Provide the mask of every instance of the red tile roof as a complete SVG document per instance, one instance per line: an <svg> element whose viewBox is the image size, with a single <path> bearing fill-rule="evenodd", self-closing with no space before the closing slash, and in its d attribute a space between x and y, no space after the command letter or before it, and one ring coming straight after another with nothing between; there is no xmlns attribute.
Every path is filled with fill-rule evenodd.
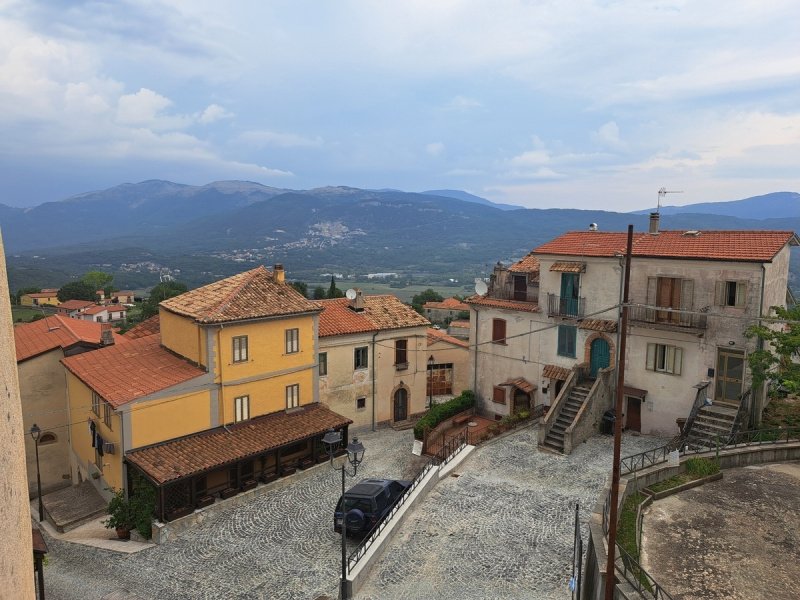
<svg viewBox="0 0 800 600"><path fill-rule="evenodd" d="M472 295L464 301L469 304L473 305L504 309L531 312L541 312L538 304L531 302L525 302L492 298L488 296L484 296Z"/></svg>
<svg viewBox="0 0 800 600"><path fill-rule="evenodd" d="M530 253L519 261L511 265L508 270L512 272L521 273L539 273L539 259Z"/></svg>
<svg viewBox="0 0 800 600"><path fill-rule="evenodd" d="M440 309L449 310L468 311L470 307L462 301L451 297L439 302L427 302L422 306L427 309Z"/></svg>
<svg viewBox="0 0 800 600"><path fill-rule="evenodd" d="M560 380L566 380L570 376L571 370L567 368L549 364L544 367L542 374L542 377Z"/></svg>
<svg viewBox="0 0 800 600"><path fill-rule="evenodd" d="M556 262L552 264L549 270L552 272L581 273L585 271L586 264L584 262L564 261Z"/></svg>
<svg viewBox="0 0 800 600"><path fill-rule="evenodd" d="M150 336L129 340L123 343L86 353L62 359L64 366L115 408L140 397L148 395L205 374L204 370L197 367L169 352L160 346L160 336Z"/></svg>
<svg viewBox="0 0 800 600"><path fill-rule="evenodd" d="M23 294L26 296L33 298L51 298L56 296L57 291L48 292L44 292L33 293Z"/></svg>
<svg viewBox="0 0 800 600"><path fill-rule="evenodd" d="M93 302L81 300L68 300L58 305L58 310L70 311L84 309L91 306L96 304Z"/></svg>
<svg viewBox="0 0 800 600"><path fill-rule="evenodd" d="M16 357L18 363L59 347L68 348L81 342L87 344L99 346L101 335L101 324L87 321L72 319L58 315L53 315L33 322L15 325L14 330ZM119 336L114 335L115 341L119 341Z"/></svg>
<svg viewBox="0 0 800 600"><path fill-rule="evenodd" d="M658 234L635 233L633 241L633 256L640 257L671 258L701 260L720 260L742 262L769 262L787 244L798 245L798 239L792 231L701 231L697 234L683 231L662 231ZM576 231L566 233L540 246L533 251L537 254L610 257L624 254L627 242L627 233L620 232Z"/></svg>
<svg viewBox="0 0 800 600"><path fill-rule="evenodd" d="M317 301L323 311L320 316L319 323L319 337L397 329L409 327L428 326L430 322L393 295L362 296L364 303L364 311L356 312L349 308L351 301L345 298Z"/></svg>
<svg viewBox="0 0 800 600"><path fill-rule="evenodd" d="M612 320L596 319L583 319L579 324L580 329L602 332L612 333L617 331L617 322Z"/></svg>
<svg viewBox="0 0 800 600"><path fill-rule="evenodd" d="M529 394L537 390L538 389L536 385L526 380L525 378L520 377L516 378L510 379L499 385L506 386L511 386L516 387Z"/></svg>
<svg viewBox="0 0 800 600"><path fill-rule="evenodd" d="M221 427L149 447L131 451L126 454L126 459L141 469L159 485L177 479L201 473L305 439L325 432L331 428L338 429L353 422L320 404L312 404L292 413L280 412L256 418L230 426L228 431Z"/></svg>
<svg viewBox="0 0 800 600"><path fill-rule="evenodd" d="M112 312L125 312L129 309L123 306L117 305L94 305L93 307L87 308L83 311L83 314L94 315L105 311Z"/></svg>
<svg viewBox="0 0 800 600"><path fill-rule="evenodd" d="M320 311L318 305L307 299L287 283L275 281L272 274L260 265L256 268L187 292L161 302L160 306L171 312L192 318L201 323L219 323L276 316L285 316Z"/></svg>
<svg viewBox="0 0 800 600"><path fill-rule="evenodd" d="M430 346L438 342L444 342L465 348L469 347L467 342L449 335L445 331L432 328L427 329L427 345Z"/></svg>
<svg viewBox="0 0 800 600"><path fill-rule="evenodd" d="M464 328L469 328L470 326L470 321L468 320L454 320L450 322L449 327Z"/></svg>
<svg viewBox="0 0 800 600"><path fill-rule="evenodd" d="M139 323L122 335L130 339L135 339L147 336L149 335L160 334L160 322L159 315L155 315Z"/></svg>

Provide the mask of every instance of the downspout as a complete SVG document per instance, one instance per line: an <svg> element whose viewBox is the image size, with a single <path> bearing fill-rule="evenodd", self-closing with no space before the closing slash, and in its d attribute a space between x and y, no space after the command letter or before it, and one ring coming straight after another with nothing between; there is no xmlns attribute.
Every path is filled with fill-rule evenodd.
<svg viewBox="0 0 800 600"><path fill-rule="evenodd" d="M477 307L472 307L476 314L475 323L474 361L473 368L473 393L477 394L478 360L478 344L479 322L479 318L478 311Z"/></svg>
<svg viewBox="0 0 800 600"><path fill-rule="evenodd" d="M766 398L766 381L761 383L761 390L759 390L759 398L758 402L759 406L757 410L755 401L751 403L749 419L751 427L756 425L756 412L760 415ZM765 291L766 267L764 263L761 263L762 270L759 308L758 315L758 324L761 324L760 318L763 314L764 295ZM756 337L756 350L762 350L764 345L762 338ZM747 368L747 360L745 360L745 368ZM751 398L754 396L751 392ZM745 345L745 352L747 350Z"/></svg>
<svg viewBox="0 0 800 600"><path fill-rule="evenodd" d="M220 402L222 414L222 426L226 432L231 433L225 418L225 402L223 390L223 363L221 359L221 332L225 325L221 323L217 333L217 350L215 354L216 362L218 364L219 372L219 388ZM210 357L210 349L207 349L207 357Z"/></svg>
<svg viewBox="0 0 800 600"><path fill-rule="evenodd" d="M376 338L379 332L376 330L372 337L372 359L371 363L372 379L372 431L376 431L376 407L375 403L376 399L376 389L375 366L375 360L376 362L375 354Z"/></svg>

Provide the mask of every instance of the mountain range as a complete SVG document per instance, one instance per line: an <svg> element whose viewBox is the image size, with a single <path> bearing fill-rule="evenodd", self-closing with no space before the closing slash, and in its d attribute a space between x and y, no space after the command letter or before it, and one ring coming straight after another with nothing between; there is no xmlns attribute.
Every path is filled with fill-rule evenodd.
<svg viewBox="0 0 800 600"><path fill-rule="evenodd" d="M434 190L420 193L338 187L297 190L275 188L244 181L221 181L198 187L163 181L148 181L87 193L24 210L0 205L0 220L6 249L11 290L30 285L55 286L87 270L98 269L114 272L117 286L148 287L167 274L194 286L261 264L284 263L291 278L318 281L323 273L365 274L396 271L403 279L425 282L472 279L487 274L497 260L512 260L565 231L583 229L596 222L601 230L624 230L630 222L639 231L647 229L648 215L572 209L526 209L500 204L457 190ZM716 214L662 210L662 229L800 229L796 194L781 193L734 202L675 207L690 210L718 210ZM771 214L769 219L752 218L752 207L771 199L780 196L758 215ZM725 213L733 210L751 210L749 218Z"/></svg>

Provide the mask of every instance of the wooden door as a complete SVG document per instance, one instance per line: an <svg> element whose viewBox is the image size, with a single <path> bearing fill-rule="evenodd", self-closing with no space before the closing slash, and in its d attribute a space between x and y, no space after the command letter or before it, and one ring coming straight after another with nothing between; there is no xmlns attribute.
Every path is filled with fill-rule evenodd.
<svg viewBox="0 0 800 600"><path fill-rule="evenodd" d="M515 275L513 278L514 288L513 299L519 301L527 301L527 276L523 275Z"/></svg>
<svg viewBox="0 0 800 600"><path fill-rule="evenodd" d="M590 349L590 375L592 379L596 378L599 370L606 368L610 365L610 350L608 342L602 338L593 339Z"/></svg>
<svg viewBox="0 0 800 600"><path fill-rule="evenodd" d="M714 401L733 404L738 404L740 396L742 392L742 386L744 370L744 355L742 352L726 350L719 350L718 353L715 388Z"/></svg>
<svg viewBox="0 0 800 600"><path fill-rule="evenodd" d="M641 399L628 396L627 399L626 428L629 431L641 432Z"/></svg>
<svg viewBox="0 0 800 600"><path fill-rule="evenodd" d="M408 393L406 389L400 388L395 392L394 399L394 421L405 421L408 417Z"/></svg>

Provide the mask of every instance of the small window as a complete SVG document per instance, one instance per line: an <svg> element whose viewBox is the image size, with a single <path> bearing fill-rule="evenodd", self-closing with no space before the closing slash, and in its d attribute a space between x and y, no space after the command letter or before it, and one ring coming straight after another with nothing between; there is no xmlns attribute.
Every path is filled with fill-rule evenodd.
<svg viewBox="0 0 800 600"><path fill-rule="evenodd" d="M719 281L716 283L715 296L715 303L719 306L742 307L746 305L747 281Z"/></svg>
<svg viewBox="0 0 800 600"><path fill-rule="evenodd" d="M293 329L289 329L285 331L285 350L286 354L296 353L299 352L299 329L295 328Z"/></svg>
<svg viewBox="0 0 800 600"><path fill-rule="evenodd" d="M364 369L368 368L368 346L358 347L354 349L354 369Z"/></svg>
<svg viewBox="0 0 800 600"><path fill-rule="evenodd" d="M99 417L100 415L100 406L102 402L102 398L95 392L92 392L92 412Z"/></svg>
<svg viewBox="0 0 800 600"><path fill-rule="evenodd" d="M250 418L250 401L249 394L234 398L235 410L235 422L247 420Z"/></svg>
<svg viewBox="0 0 800 600"><path fill-rule="evenodd" d="M299 384L293 384L286 387L286 408L288 409L298 407L300 403L299 388Z"/></svg>
<svg viewBox="0 0 800 600"><path fill-rule="evenodd" d="M327 353L318 353L318 358L319 376L325 376L328 374Z"/></svg>
<svg viewBox="0 0 800 600"><path fill-rule="evenodd" d="M244 362L248 361L248 336L237 336L232 338L233 348L233 363Z"/></svg>
<svg viewBox="0 0 800 600"><path fill-rule="evenodd" d="M39 441L39 446L44 445L53 444L57 442L57 437L54 433L50 432L46 432L41 435Z"/></svg>
<svg viewBox="0 0 800 600"><path fill-rule="evenodd" d="M502 386L494 386L493 391L493 402L499 404L506 404L506 389Z"/></svg>
<svg viewBox="0 0 800 600"><path fill-rule="evenodd" d="M506 321L503 319L493 319L492 324L492 342L499 344L506 344Z"/></svg>
<svg viewBox="0 0 800 600"><path fill-rule="evenodd" d="M677 375L681 375L682 357L682 349L679 347L660 344L647 344L647 350L646 369L654 371Z"/></svg>
<svg viewBox="0 0 800 600"><path fill-rule="evenodd" d="M408 367L407 348L408 341L405 339L400 340L395 340L395 365L397 369L404 369Z"/></svg>
<svg viewBox="0 0 800 600"><path fill-rule="evenodd" d="M111 422L112 412L112 408L108 402L103 401L103 417L104 423L110 430L112 427Z"/></svg>
<svg viewBox="0 0 800 600"><path fill-rule="evenodd" d="M558 338L557 353L562 356L574 358L576 357L576 346L577 330L576 326L560 325L558 327Z"/></svg>
<svg viewBox="0 0 800 600"><path fill-rule="evenodd" d="M356 399L356 406L357 410L362 410L366 408L366 399L365 397L361 397Z"/></svg>

